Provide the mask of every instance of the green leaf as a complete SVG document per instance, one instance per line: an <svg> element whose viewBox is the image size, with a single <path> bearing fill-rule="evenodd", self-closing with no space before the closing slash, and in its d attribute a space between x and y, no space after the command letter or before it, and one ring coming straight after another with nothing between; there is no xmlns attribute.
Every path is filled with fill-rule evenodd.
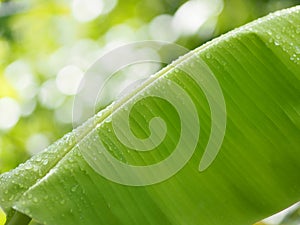
<svg viewBox="0 0 300 225"><path fill-rule="evenodd" d="M293 208L289 210L289 214L288 212L282 221L281 221L279 225L295 225L299 224L300 220L299 216L300 214L299 206L295 207L297 208Z"/></svg>
<svg viewBox="0 0 300 225"><path fill-rule="evenodd" d="M132 93L106 109L44 151L12 171L1 175L0 180L0 196L1 206L11 216L15 210L45 224L184 224L229 225L252 224L289 206L300 199L300 148L300 6L272 14L231 32L204 45L177 60L148 80ZM143 147L152 151L134 151ZM132 140L137 146L130 146ZM9 220L15 220L13 215ZM162 133L166 128L167 134Z"/></svg>

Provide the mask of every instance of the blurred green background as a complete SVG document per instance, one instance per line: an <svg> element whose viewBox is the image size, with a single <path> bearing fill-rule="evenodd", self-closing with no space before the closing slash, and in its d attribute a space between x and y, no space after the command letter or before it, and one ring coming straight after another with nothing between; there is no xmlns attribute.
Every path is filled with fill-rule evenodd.
<svg viewBox="0 0 300 225"><path fill-rule="evenodd" d="M118 46L135 41L152 40L166 41L179 44L189 49L193 49L217 36L273 11L299 4L300 0L195 0L191 1L175 0L77 0L70 1L60 0L20 0L12 1L8 0L0 2L0 173L10 170L40 151L72 129L72 106L78 85L84 73L95 60L110 50Z"/></svg>

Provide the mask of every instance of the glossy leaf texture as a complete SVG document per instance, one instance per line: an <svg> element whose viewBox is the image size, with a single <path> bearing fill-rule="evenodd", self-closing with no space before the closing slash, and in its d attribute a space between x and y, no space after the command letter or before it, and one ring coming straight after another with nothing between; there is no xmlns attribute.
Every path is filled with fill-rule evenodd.
<svg viewBox="0 0 300 225"><path fill-rule="evenodd" d="M71 224L108 224L129 225L138 224L179 225L183 224L230 225L252 224L297 202L300 198L300 25L300 6L272 14L226 34L194 50L171 64L148 80L127 97L101 112L44 151L10 172L0 175L0 204L8 214L14 209L44 224ZM184 126L179 110L166 99L158 96L164 95L177 98L181 107L190 103L194 105L193 110L187 107L187 114L195 109L198 118L190 117L200 122L187 129L190 135L183 143L188 148L191 144L192 133L199 137L191 158L171 177L158 183L144 186L133 186L116 183L97 173L86 159L101 163L107 162L95 150L100 141L110 155L124 165L140 167L155 164L169 158L179 142ZM212 106L203 88L209 90L212 98L215 90L211 86L202 87L188 74L194 71L200 74L206 72L208 67L221 87L226 107L226 130L219 154L205 155L204 150L210 140L211 128L214 124ZM137 151L127 146L118 139L114 131L112 115L119 116L130 108L129 121L130 129L137 138L143 140L152 135L151 128L168 128L162 142L149 151ZM182 101L180 93L171 88L170 82L177 85L189 98L189 103ZM199 162L205 157L212 162L204 171L199 172ZM112 163L110 168L105 168L114 176L118 177L118 170ZM164 122L151 123L153 117L160 117ZM120 132L126 135L126 129L121 125ZM220 118L224 112L217 112L215 118ZM221 108L221 102L214 102ZM147 98L139 98L150 93Z"/></svg>

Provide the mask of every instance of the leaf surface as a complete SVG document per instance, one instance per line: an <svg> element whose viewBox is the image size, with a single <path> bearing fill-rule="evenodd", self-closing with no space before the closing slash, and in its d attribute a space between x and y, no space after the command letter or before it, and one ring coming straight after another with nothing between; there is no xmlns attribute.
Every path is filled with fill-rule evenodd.
<svg viewBox="0 0 300 225"><path fill-rule="evenodd" d="M236 225L245 224L252 224L287 207L300 199L300 87L300 6L272 14L233 31L210 42L189 53L171 64L148 80L127 97L101 112L51 146L44 152L34 157L10 172L0 175L0 197L1 205L8 214L13 209L27 215L44 224L125 224L174 224ZM125 137L131 131L141 147L154 145L152 151L135 151L126 140L120 141L120 135ZM177 172L169 178L150 185L134 185L139 182L151 182L153 178L169 176L168 171L173 169ZM219 141L215 139L222 131L225 124L226 128L220 151L205 151L209 145L218 150ZM225 103L217 96L219 92L213 80L202 75L212 72L221 89ZM120 125L117 132L113 125L114 121L122 122L125 117L131 129L124 124ZM151 174L147 169L149 165L160 165L160 169ZM190 135L182 140L183 130ZM224 114L226 113L226 124L222 123ZM178 99L178 104L169 104L174 100ZM167 134L159 133L167 127ZM211 139L213 125L216 131ZM116 166L114 160L118 161L122 167ZM114 182L106 178L113 178L120 182ZM170 158L175 159L169 163L165 163ZM123 116L130 111L128 118ZM198 78L193 76L194 73L199 74ZM189 114L188 118L180 117ZM194 152L187 151L194 148ZM162 119L151 120L157 117Z"/></svg>

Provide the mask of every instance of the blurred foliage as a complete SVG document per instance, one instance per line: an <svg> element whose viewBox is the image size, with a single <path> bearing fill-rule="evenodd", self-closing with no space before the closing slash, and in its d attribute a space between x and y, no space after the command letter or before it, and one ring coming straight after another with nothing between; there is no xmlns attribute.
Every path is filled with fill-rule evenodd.
<svg viewBox="0 0 300 225"><path fill-rule="evenodd" d="M300 0L197 0L204 7L217 7L214 11L207 13L208 8L195 12L197 17L203 20L201 24L196 24L187 32L181 30L186 24L177 22L173 27L167 25L176 17L186 4L187 0L118 0L75 0L71 1L59 0L40 1L36 0L26 0L11 1L0 1L0 173L10 170L72 129L72 102L74 98L74 94L65 89L57 78L58 74L71 65L83 73L89 66L93 62L105 52L117 46L134 41L149 40L163 40L177 43L187 48L192 49L211 39L248 22L276 10L299 4ZM199 17L201 13L206 16Z"/></svg>

